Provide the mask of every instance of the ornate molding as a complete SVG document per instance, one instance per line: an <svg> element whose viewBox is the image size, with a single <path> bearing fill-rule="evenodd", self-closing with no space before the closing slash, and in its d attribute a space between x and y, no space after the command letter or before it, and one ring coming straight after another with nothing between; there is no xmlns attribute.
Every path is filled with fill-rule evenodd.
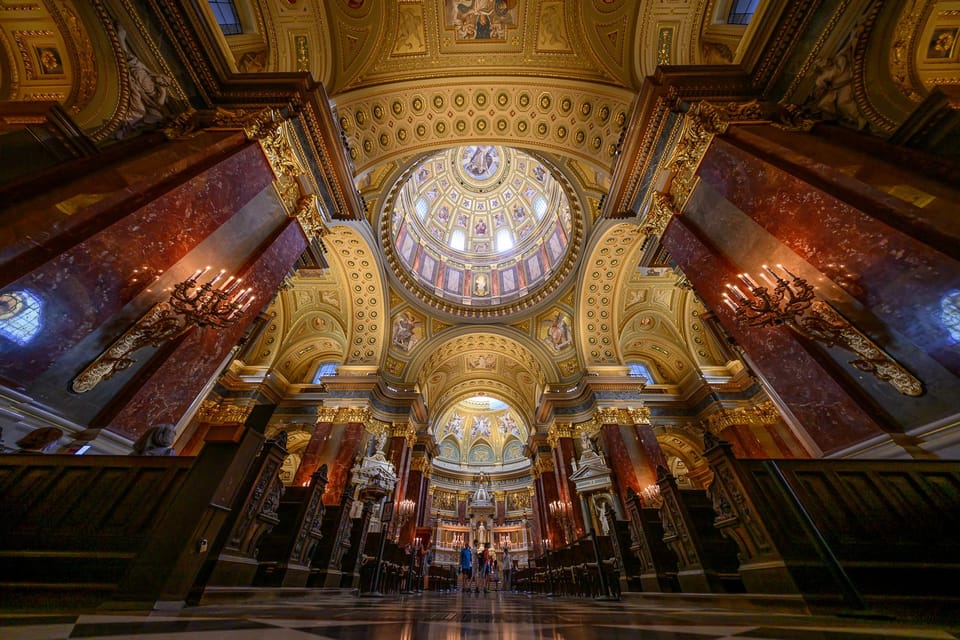
<svg viewBox="0 0 960 640"><path fill-rule="evenodd" d="M316 422L317 424L324 423L334 423L338 409L337 407L319 406L321 407L317 407L317 415Z"/></svg>
<svg viewBox="0 0 960 640"><path fill-rule="evenodd" d="M758 100L743 102L731 102L724 104L715 104L703 101L691 105L685 115L683 128L673 153L664 165L672 174L669 189L676 211L681 213L697 182L696 171L714 136L725 132L730 124L736 122L761 121L765 118Z"/></svg>
<svg viewBox="0 0 960 640"><path fill-rule="evenodd" d="M648 236L661 236L672 218L681 212L674 207L674 199L672 194L654 191L652 195L651 204L647 214L642 223L640 229L642 233Z"/></svg>

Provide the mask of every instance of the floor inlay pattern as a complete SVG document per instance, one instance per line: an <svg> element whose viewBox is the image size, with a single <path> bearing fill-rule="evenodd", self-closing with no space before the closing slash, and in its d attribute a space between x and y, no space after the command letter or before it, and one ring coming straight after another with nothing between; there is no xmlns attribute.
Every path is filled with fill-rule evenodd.
<svg viewBox="0 0 960 640"><path fill-rule="evenodd" d="M343 593L318 595L308 600L277 601L196 607L148 615L65 613L38 615L12 614L0 615L0 637L4 640L63 640L74 638L122 640L140 638L155 640L253 640L324 640L708 640L731 639L756 640L873 640L883 638L958 640L960 629L912 622L866 620L828 616L806 616L782 613L671 606L635 599L614 603L502 593L478 594L425 594L417 596L363 599Z"/></svg>

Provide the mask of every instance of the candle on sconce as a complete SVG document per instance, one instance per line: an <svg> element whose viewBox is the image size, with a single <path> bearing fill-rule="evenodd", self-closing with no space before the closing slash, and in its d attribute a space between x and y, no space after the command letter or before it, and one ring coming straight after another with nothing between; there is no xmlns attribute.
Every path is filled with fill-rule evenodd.
<svg viewBox="0 0 960 640"><path fill-rule="evenodd" d="M725 293L721 295L724 302L733 312L737 312L738 308L736 304L728 294Z"/></svg>
<svg viewBox="0 0 960 640"><path fill-rule="evenodd" d="M738 274L738 278L748 287L751 289L755 289L758 288L756 281L754 281L748 273L744 272L745 273Z"/></svg>

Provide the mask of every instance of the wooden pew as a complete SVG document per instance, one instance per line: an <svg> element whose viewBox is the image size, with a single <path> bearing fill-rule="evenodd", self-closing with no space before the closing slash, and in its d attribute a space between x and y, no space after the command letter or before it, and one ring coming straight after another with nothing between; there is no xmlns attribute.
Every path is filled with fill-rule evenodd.
<svg viewBox="0 0 960 640"><path fill-rule="evenodd" d="M639 559L641 567L638 579L640 590L650 592L680 592L680 586L677 576L678 561L676 555L664 542L664 533L659 509L644 507L640 498L632 489L628 489L628 496L626 502L631 538L630 552L632 556ZM637 582L630 582L632 587Z"/></svg>
<svg viewBox="0 0 960 640"><path fill-rule="evenodd" d="M265 535L260 545L259 565L255 581L256 586L293 587L306 587L310 572L310 564L317 544L322 537L321 528L324 510L322 498L327 482L327 465L323 464L312 476L309 485L305 487L288 487L281 499L278 514L279 524L271 531Z"/></svg>
<svg viewBox="0 0 960 640"><path fill-rule="evenodd" d="M907 460L736 460L730 445L709 434L705 436L705 454L716 476L710 488L717 528L737 544L741 561L740 572L750 593L800 593L809 604L858 608L874 605L897 606L910 602L956 607L960 602L960 504L960 462Z"/></svg>
<svg viewBox="0 0 960 640"><path fill-rule="evenodd" d="M715 515L711 501L704 490L682 490L678 488L674 477L662 466L658 466L658 483L664 503L660 510L664 529L664 541L678 557L678 568L677 577L683 592L743 593L745 589L738 573L737 545L725 537L714 527Z"/></svg>
<svg viewBox="0 0 960 640"><path fill-rule="evenodd" d="M0 572L4 576L0 591L0 601L6 606L69 607L88 606L149 610L161 603L185 603L195 582L202 582L204 563L225 526L238 492L238 484L233 480L248 468L262 445L263 436L238 424L210 428L198 457L171 457L24 455L0 457Z"/></svg>

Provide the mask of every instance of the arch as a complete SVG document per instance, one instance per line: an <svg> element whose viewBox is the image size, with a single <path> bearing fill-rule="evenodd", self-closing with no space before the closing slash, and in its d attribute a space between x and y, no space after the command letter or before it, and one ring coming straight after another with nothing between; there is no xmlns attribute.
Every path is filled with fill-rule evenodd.
<svg viewBox="0 0 960 640"><path fill-rule="evenodd" d="M609 167L614 157L621 127L625 124L632 97L628 90L572 80L546 80L540 77L492 76L473 79L469 87L444 78L390 83L343 93L334 97L340 124L349 141L356 174L362 174L379 164L415 154L440 150L453 145L480 144L500 144L581 159L599 167ZM548 112L554 104L570 117L551 119Z"/></svg>
<svg viewBox="0 0 960 640"><path fill-rule="evenodd" d="M340 224L331 227L329 232L324 238L324 242L330 249L326 256L343 287L342 316L345 320L345 333L348 337L349 347L345 355L342 372L368 373L376 371L383 360L388 337L387 303L386 299L387 291L385 277L377 257L377 250L366 225Z"/></svg>
<svg viewBox="0 0 960 640"><path fill-rule="evenodd" d="M644 236L636 223L614 223L602 232L594 232L597 238L588 249L583 267L577 306L579 314L577 319L580 335L586 338L577 342L588 371L616 369L625 374L619 341L619 305L615 304L632 267L636 265Z"/></svg>
<svg viewBox="0 0 960 640"><path fill-rule="evenodd" d="M658 442L666 458L675 457L683 462L688 471L691 482L699 489L708 486L713 474L706 459L703 455L703 447L699 436L693 435L688 427L656 426L654 430Z"/></svg>

